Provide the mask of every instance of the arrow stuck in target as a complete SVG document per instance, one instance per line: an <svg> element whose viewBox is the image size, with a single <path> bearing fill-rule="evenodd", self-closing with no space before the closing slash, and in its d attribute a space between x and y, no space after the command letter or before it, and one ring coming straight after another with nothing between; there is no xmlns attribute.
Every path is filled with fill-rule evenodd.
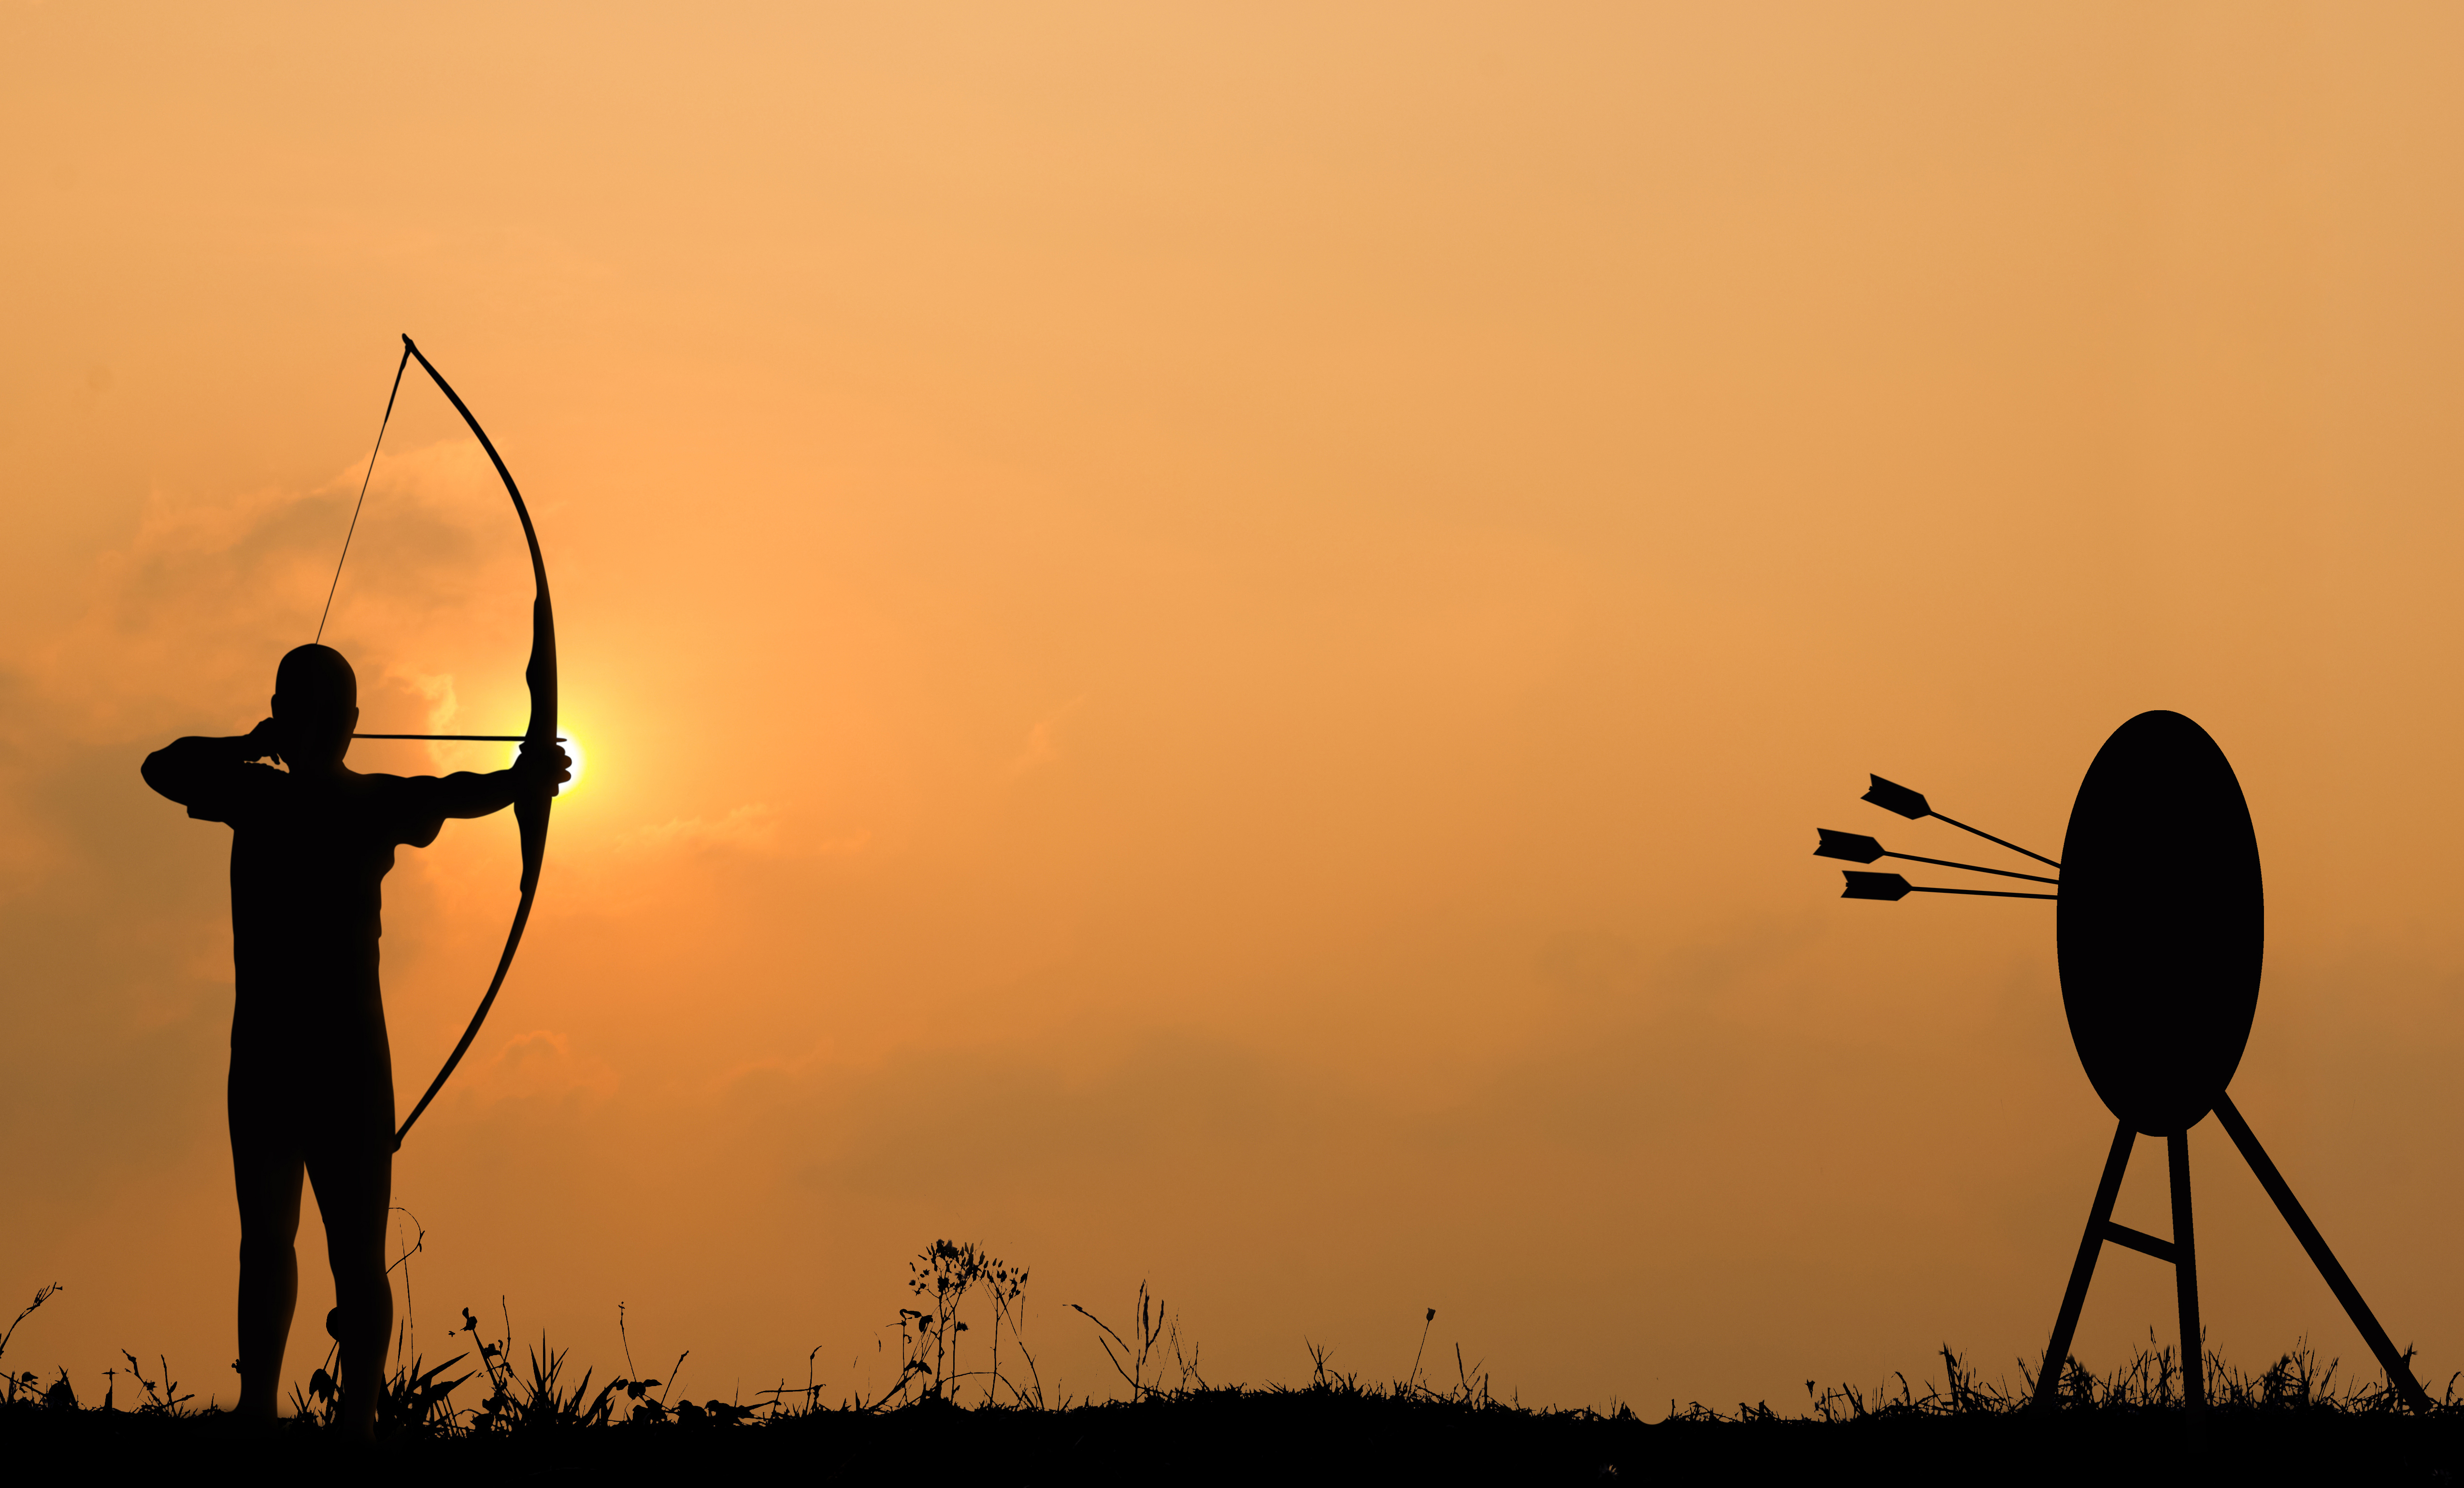
<svg viewBox="0 0 2464 1488"><path fill-rule="evenodd" d="M1885 857L2057 886L2057 879L1947 860L1942 860L1886 850L1874 837L1827 829L1817 828L1819 842L1815 855L1867 864Z"/></svg>
<svg viewBox="0 0 2464 1488"><path fill-rule="evenodd" d="M1922 793L1887 780L1878 775L1871 775L1871 789L1860 799L1912 821L1930 817L2056 868L2060 866L2058 862L1945 815L1932 808Z"/></svg>
<svg viewBox="0 0 2464 1488"><path fill-rule="evenodd" d="M1963 888L1911 885L1902 874L1842 870L1846 883L1841 898L1895 902L1912 893L1929 893L2045 900L2058 899L2057 894Z"/></svg>

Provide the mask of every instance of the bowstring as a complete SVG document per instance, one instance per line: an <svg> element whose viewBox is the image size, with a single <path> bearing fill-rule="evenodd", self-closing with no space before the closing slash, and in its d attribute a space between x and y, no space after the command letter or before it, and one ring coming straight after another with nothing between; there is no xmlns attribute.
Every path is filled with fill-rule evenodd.
<svg viewBox="0 0 2464 1488"><path fill-rule="evenodd" d="M407 340L390 390L385 411L350 522L316 635L316 643L321 643L321 634L330 617L331 608L364 500L373 470L410 355Z"/></svg>

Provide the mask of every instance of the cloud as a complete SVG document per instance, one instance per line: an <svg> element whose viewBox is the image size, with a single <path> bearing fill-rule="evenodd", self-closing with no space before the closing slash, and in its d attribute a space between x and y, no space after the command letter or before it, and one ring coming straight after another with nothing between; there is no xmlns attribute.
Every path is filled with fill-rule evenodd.
<svg viewBox="0 0 2464 1488"><path fill-rule="evenodd" d="M19 653L20 675L38 702L8 712L18 728L38 710L47 733L73 732L92 740L171 726L199 731L252 722L271 689L273 663L282 651L316 637L329 591L334 603L323 638L353 657L368 707L394 689L418 717L449 716L459 708L455 672L488 675L491 663L517 688L518 670L496 633L526 624L529 591L518 544L490 545L480 536L501 514L476 496L493 475L477 451L443 441L385 455L335 585L359 486L359 467L337 472L312 489L256 488L217 495L154 492L126 545L96 557L85 609L49 640Z"/></svg>
<svg viewBox="0 0 2464 1488"><path fill-rule="evenodd" d="M612 1094L620 1083L616 1072L603 1061L574 1054L568 1036L561 1030L536 1029L514 1035L479 1071L473 1083L475 1096L483 1103L566 1097L581 1095L603 1099Z"/></svg>
<svg viewBox="0 0 2464 1488"><path fill-rule="evenodd" d="M1004 775L1013 780L1041 769L1060 758L1059 730L1064 721L1087 700L1087 694L1081 693L1056 708L1040 719L1029 729L1023 741L1020 753L1004 768Z"/></svg>
<svg viewBox="0 0 2464 1488"><path fill-rule="evenodd" d="M756 802L734 806L715 819L700 816L675 819L635 829L624 842L627 847L655 853L683 850L769 854L778 852L783 813L765 803ZM854 846L860 848L870 834L859 833Z"/></svg>

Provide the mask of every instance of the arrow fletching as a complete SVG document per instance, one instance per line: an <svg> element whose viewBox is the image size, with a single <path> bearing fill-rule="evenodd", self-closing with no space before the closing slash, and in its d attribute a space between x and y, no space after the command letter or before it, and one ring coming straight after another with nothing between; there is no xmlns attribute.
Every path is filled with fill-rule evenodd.
<svg viewBox="0 0 2464 1488"><path fill-rule="evenodd" d="M1841 898L1846 899L1896 902L1913 891L1913 886L1901 875L1891 873L1844 871L1845 886Z"/></svg>
<svg viewBox="0 0 2464 1488"><path fill-rule="evenodd" d="M1887 780L1878 775L1871 775L1871 789L1860 799L1910 820L1920 820L1933 813L1924 794Z"/></svg>
<svg viewBox="0 0 2464 1488"><path fill-rule="evenodd" d="M1873 837L1832 830L1817 828L1819 842L1814 855L1868 864L1886 854L1878 840Z"/></svg>

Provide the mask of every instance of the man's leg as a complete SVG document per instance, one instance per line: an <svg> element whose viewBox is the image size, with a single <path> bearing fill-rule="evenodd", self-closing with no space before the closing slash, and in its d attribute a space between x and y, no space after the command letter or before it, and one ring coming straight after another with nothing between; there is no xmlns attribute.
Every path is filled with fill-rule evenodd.
<svg viewBox="0 0 2464 1488"><path fill-rule="evenodd" d="M340 1316L339 1358L341 1391L339 1421L343 1430L363 1438L372 1434L378 1399L382 1395L385 1348L392 1329L391 1293L385 1258L385 1240L390 1207L390 1128L384 1146L313 1154L308 1167L326 1234Z"/></svg>
<svg viewBox="0 0 2464 1488"><path fill-rule="evenodd" d="M278 1124L250 1107L235 1071L228 1102L235 1185L241 1223L237 1316L242 1415L271 1422L276 1416L282 1363L297 1299L296 1234L297 1229L303 1162Z"/></svg>

